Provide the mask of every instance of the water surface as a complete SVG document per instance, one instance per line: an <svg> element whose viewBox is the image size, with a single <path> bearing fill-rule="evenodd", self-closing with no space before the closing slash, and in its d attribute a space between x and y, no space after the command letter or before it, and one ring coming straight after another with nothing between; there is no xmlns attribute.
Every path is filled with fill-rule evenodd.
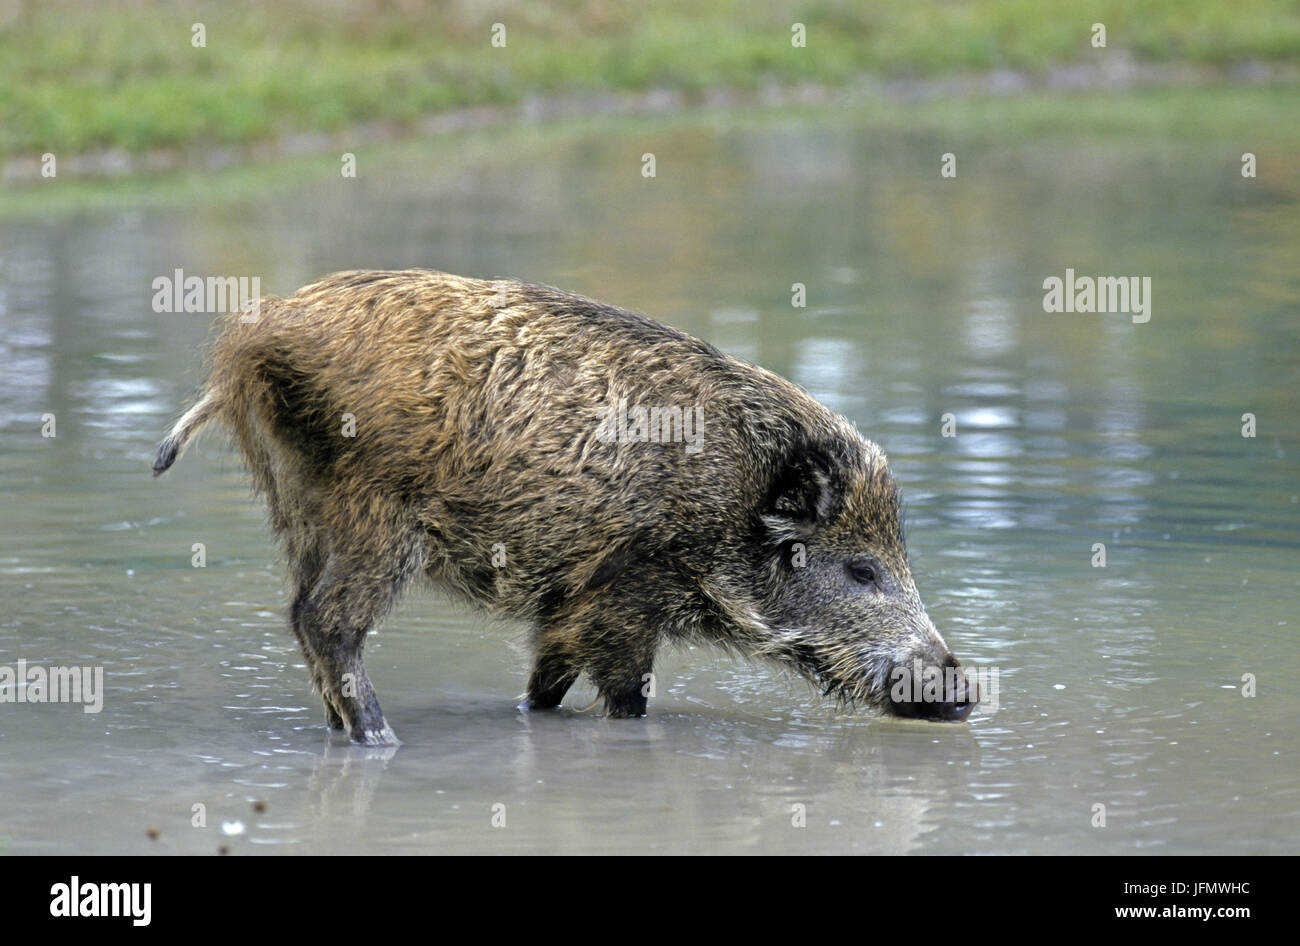
<svg viewBox="0 0 1300 946"><path fill-rule="evenodd" d="M340 179L333 157L257 187L218 178L178 200L0 220L0 662L104 667L103 712L72 705L0 704L0 850L12 852L413 852L1296 853L1300 834L1296 612L1299 555L1300 174L1295 145L1260 151L1261 178L1242 180L1235 139L1154 140L1147 134L1000 135L993 129L916 130L846 109L586 122L542 133L504 132L362 152L357 180ZM367 664L403 748L365 751L330 738L284 619L285 595L268 532L239 463L219 435L203 438L165 479L148 478L153 446L197 387L208 316L152 312L152 279L174 272L257 276L278 295L335 269L412 266L551 283L649 313L793 379L885 446L905 491L913 566L932 617L964 663L999 668L999 706L951 727L836 713L798 681L700 649L665 652L649 719L611 722L581 711L594 693L584 681L558 713L523 716L513 708L526 676L522 629L455 608L431 591L411 596L368 643ZM1152 318L1043 312L1043 279L1076 272L1153 278ZM958 178L939 178L941 153L958 154ZM657 154L657 178L640 176L643 153ZM807 286L807 308L791 307L792 284ZM1257 697L1242 696L1242 674L1257 676ZM193 543L206 546L206 568L192 567ZM1241 436L1244 413L1256 416L1257 437ZM44 414L56 416L56 437L40 436ZM1094 544L1105 543L1106 567L1093 567Z"/></svg>

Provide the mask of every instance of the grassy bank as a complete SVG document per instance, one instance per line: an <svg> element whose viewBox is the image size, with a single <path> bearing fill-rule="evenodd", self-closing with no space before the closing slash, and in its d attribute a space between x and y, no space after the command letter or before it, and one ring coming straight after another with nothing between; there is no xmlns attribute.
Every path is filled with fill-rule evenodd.
<svg viewBox="0 0 1300 946"><path fill-rule="evenodd" d="M967 145L993 152L1051 139L1076 140L1083 134L1093 141L1136 139L1220 146L1230 164L1246 147L1282 155L1300 152L1300 98L1289 88L1222 85L1209 88L1174 86L1116 94L1097 92L936 99L918 102L873 99L859 107L853 103L783 109L754 106L728 109L728 128L798 119L812 123L850 121L888 135L925 134L956 136ZM163 176L143 173L110 179L61 177L59 187L0 188L0 217L50 216L96 209L131 209L243 198L315 178L338 181L338 162L334 155L302 154L265 162L236 163L217 172L194 167ZM713 121L708 110L685 110L656 115L591 115L547 123L498 122L431 139L413 138L386 142L371 148L365 160L373 167L416 160L470 169L502 153L526 153L589 134L632 140L652 129L668 130Z"/></svg>
<svg viewBox="0 0 1300 946"><path fill-rule="evenodd" d="M756 4L749 0L652 0L618 3L607 0L509 0L488 4L422 2L418 0L280 0L270 3L235 0L202 6L137 0L97 3L63 0L10 0L0 11L0 159L49 151L64 155L112 147L137 152L160 148L241 144L299 132L333 131L373 119L402 123L446 108L520 101L528 95L664 87L689 90L809 81L837 85L861 76L923 76L1006 67L1031 70L1125 53L1141 61L1226 65L1239 61L1300 62L1300 5L1290 0L1099 2L1086 5L1028 0L916 0L871 4L850 0ZM1091 24L1100 21L1107 27L1107 49L1091 48ZM791 46L791 25L806 24L807 48ZM191 45L193 22L206 28L206 48ZM505 25L505 47L491 46L493 23Z"/></svg>

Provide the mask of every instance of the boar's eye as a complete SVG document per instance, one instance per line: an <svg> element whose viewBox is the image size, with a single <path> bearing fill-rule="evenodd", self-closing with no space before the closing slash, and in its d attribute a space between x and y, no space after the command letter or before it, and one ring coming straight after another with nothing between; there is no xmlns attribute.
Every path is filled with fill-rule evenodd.
<svg viewBox="0 0 1300 946"><path fill-rule="evenodd" d="M851 578L856 582L863 585L878 585L879 572L875 564L869 561L856 561L848 563L847 569Z"/></svg>

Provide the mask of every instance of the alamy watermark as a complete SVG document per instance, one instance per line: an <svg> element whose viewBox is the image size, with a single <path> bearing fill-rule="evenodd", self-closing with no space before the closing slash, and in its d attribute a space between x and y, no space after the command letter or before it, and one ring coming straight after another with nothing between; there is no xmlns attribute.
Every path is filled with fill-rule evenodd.
<svg viewBox="0 0 1300 946"><path fill-rule="evenodd" d="M616 406L598 408L599 425L596 432L596 439L602 443L683 443L686 454L698 454L704 447L704 419L702 406L660 405L651 406L635 405L629 406L627 398L620 398Z"/></svg>
<svg viewBox="0 0 1300 946"><path fill-rule="evenodd" d="M0 665L0 703L82 703L84 713L99 713L103 707L103 666L66 667L60 666L47 668L40 665L29 665L25 659L18 659L16 666Z"/></svg>
<svg viewBox="0 0 1300 946"><path fill-rule="evenodd" d="M952 703L977 702L985 715L996 713L999 706L999 667L941 667L934 665L926 665L918 658L909 665L897 665L890 673L890 700L895 703Z"/></svg>
<svg viewBox="0 0 1300 946"><path fill-rule="evenodd" d="M56 883L50 889L51 898L50 913L53 917L129 917L135 927L148 926L151 921L151 902L152 884L148 882L112 883L82 882L78 875L72 875L69 883Z"/></svg>
<svg viewBox="0 0 1300 946"><path fill-rule="evenodd" d="M1047 277L1041 285L1045 292L1042 305L1045 312L1060 313L1131 313L1133 323L1147 323L1151 316L1152 279L1148 276L1076 276L1074 268L1066 268L1064 279L1056 276Z"/></svg>
<svg viewBox="0 0 1300 946"><path fill-rule="evenodd" d="M156 277L151 284L154 294L152 301L153 311L161 313L198 313L215 314L225 312L242 312L241 321L253 322L258 320L261 289L259 276L186 276L182 269L175 269L172 275Z"/></svg>

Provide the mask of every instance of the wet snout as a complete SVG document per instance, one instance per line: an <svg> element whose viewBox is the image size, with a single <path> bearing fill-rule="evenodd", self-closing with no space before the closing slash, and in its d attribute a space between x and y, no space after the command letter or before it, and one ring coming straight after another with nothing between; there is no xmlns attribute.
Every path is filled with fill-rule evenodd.
<svg viewBox="0 0 1300 946"><path fill-rule="evenodd" d="M959 722L965 720L978 700L975 684L961 669L959 662L948 652L940 658L928 662L917 656L910 664L896 667L892 676L888 708L893 714L901 717L950 722Z"/></svg>

